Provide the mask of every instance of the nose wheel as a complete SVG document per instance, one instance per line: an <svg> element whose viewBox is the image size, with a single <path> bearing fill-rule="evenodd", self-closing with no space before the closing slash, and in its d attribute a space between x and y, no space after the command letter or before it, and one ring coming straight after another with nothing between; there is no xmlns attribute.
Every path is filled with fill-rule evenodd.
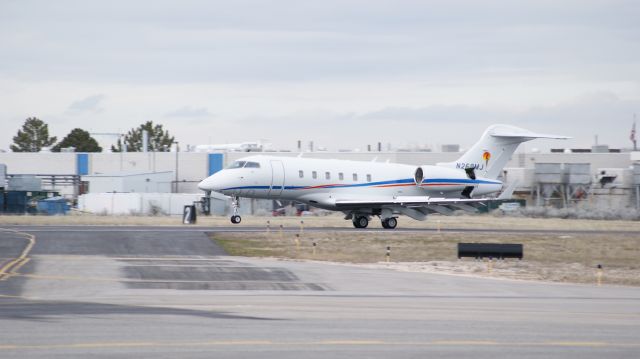
<svg viewBox="0 0 640 359"><path fill-rule="evenodd" d="M235 196L232 197L232 202L231 202L233 210L233 214L230 219L232 224L239 224L241 221L241 216L238 214L239 210L239 197Z"/></svg>

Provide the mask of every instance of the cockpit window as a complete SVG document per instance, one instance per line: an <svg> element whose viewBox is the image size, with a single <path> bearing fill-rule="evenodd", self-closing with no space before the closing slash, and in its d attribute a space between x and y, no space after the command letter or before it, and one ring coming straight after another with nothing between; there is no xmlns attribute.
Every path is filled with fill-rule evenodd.
<svg viewBox="0 0 640 359"><path fill-rule="evenodd" d="M257 162L240 161L236 161L231 164L231 165L226 168L228 169L247 168L260 168L260 164Z"/></svg>
<svg viewBox="0 0 640 359"><path fill-rule="evenodd" d="M245 168L260 168L260 164L256 162L246 162Z"/></svg>
<svg viewBox="0 0 640 359"><path fill-rule="evenodd" d="M245 166L246 162L247 161L234 161L231 165L227 167L227 169L231 169L242 168Z"/></svg>

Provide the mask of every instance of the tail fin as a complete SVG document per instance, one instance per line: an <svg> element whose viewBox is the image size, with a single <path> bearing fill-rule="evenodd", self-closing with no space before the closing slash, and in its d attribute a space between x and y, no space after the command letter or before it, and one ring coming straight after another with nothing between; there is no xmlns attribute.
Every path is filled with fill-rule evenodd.
<svg viewBox="0 0 640 359"><path fill-rule="evenodd" d="M479 141L475 144L461 157L456 162L439 164L444 166L464 169L469 168L474 168L477 176L492 179L496 179L517 148L519 144L528 141L538 138L567 139L571 137L546 134L539 134L514 126L497 124L489 127L483 134Z"/></svg>

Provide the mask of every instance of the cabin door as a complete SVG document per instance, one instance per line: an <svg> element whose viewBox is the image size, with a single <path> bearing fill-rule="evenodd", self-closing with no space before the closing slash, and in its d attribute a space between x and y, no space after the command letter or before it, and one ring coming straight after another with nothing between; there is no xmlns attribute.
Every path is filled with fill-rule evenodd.
<svg viewBox="0 0 640 359"><path fill-rule="evenodd" d="M271 186L269 190L269 196L274 196L272 197L280 196L284 187L285 176L284 171L284 167L282 161L278 160L272 160L270 161L272 173L272 179Z"/></svg>

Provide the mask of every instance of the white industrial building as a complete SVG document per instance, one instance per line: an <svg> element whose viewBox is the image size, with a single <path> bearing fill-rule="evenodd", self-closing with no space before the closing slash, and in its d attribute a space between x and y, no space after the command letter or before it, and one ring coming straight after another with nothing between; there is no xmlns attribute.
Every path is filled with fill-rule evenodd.
<svg viewBox="0 0 640 359"><path fill-rule="evenodd" d="M182 215L184 206L200 202L202 198L202 194L196 193L191 194L183 193L89 193L78 196L78 200L77 209L81 211L98 214L121 215ZM225 197L214 193L211 200L212 213L217 214L225 214L227 210L227 202Z"/></svg>
<svg viewBox="0 0 640 359"><path fill-rule="evenodd" d="M260 153L227 152L223 153L183 152L148 152L106 153L0 153L0 164L7 164L7 175L32 174L41 177L45 188L62 192L66 197L75 200L82 194L93 196L100 193L142 194L149 193L183 193L194 194L183 204L190 204L203 194L197 187L198 182L239 158ZM638 205L640 186L640 152L592 153L559 152L553 153L520 153L514 154L505 168L504 180L507 184L517 182L516 195L529 200L532 205L537 203L569 206L586 199L593 204L622 207ZM456 160L462 154L453 152L304 152L303 157L403 163L414 165L429 165ZM88 203L87 196L80 202L85 210L101 212L111 212L110 205ZM115 212L148 213L149 205L144 203L136 206L123 205L124 210ZM281 156L298 156L296 152L262 152L266 155ZM162 210L166 213L175 213L178 207L173 201ZM224 212L226 204L212 204L215 213ZM142 196L133 201L117 195L115 201L120 198L127 203L145 201ZM543 176L545 169L554 168L552 176ZM253 204L253 208L263 208L267 206ZM550 182L545 182L544 178L555 178ZM169 203L158 200L152 199L158 203ZM215 201L224 202L222 197Z"/></svg>
<svg viewBox="0 0 640 359"><path fill-rule="evenodd" d="M86 183L85 191L89 193L122 192L131 193L168 193L172 192L172 185L174 178L174 171L160 171L158 172L121 172L106 174L94 174L81 176L81 181Z"/></svg>

